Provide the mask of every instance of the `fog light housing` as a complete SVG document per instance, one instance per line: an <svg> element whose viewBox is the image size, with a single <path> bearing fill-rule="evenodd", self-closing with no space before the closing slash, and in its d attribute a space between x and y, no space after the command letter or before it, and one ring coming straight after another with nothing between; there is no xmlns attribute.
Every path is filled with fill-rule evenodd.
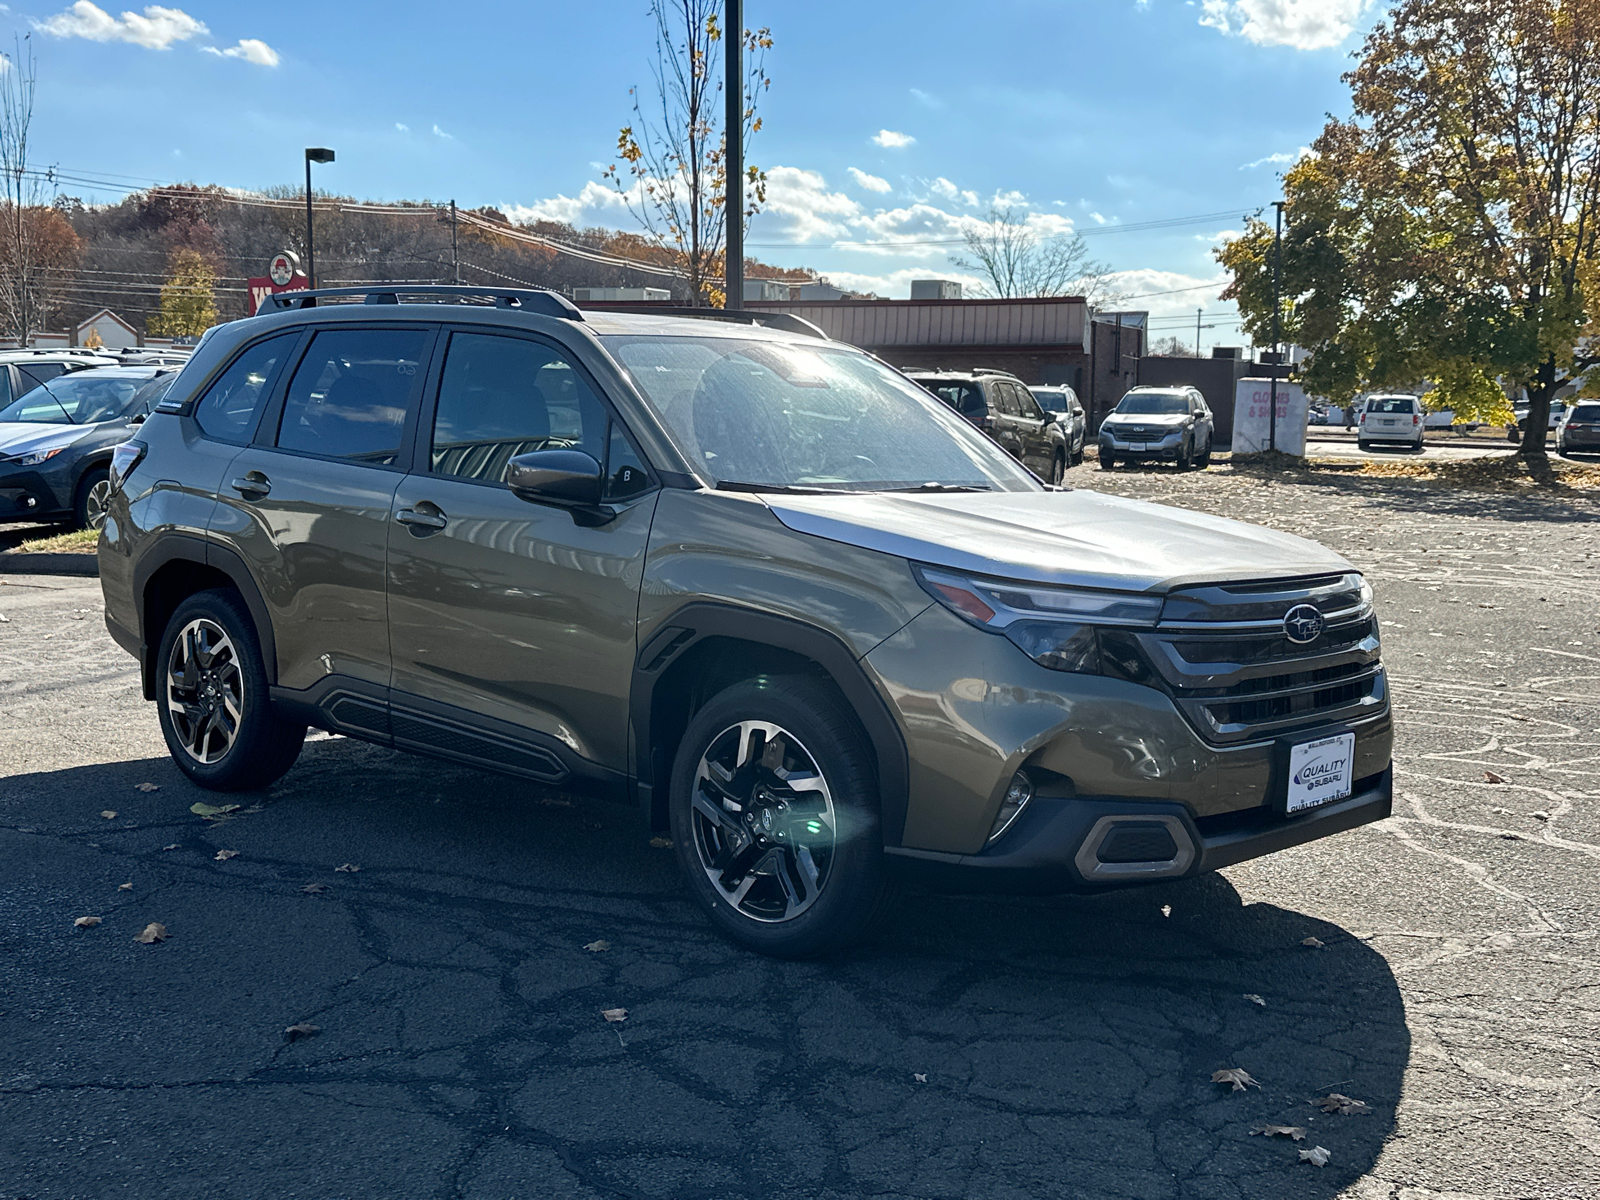
<svg viewBox="0 0 1600 1200"><path fill-rule="evenodd" d="M991 843L1003 835L1032 799L1034 794L1033 785L1026 775L1019 770L1013 777L1004 796L987 841Z"/></svg>

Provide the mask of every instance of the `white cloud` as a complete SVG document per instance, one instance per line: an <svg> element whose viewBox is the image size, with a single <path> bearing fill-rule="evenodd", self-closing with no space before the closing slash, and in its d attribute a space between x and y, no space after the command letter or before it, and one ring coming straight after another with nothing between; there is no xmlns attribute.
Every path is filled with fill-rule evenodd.
<svg viewBox="0 0 1600 1200"><path fill-rule="evenodd" d="M1216 244L1237 239L1243 236L1243 231L1238 229L1223 229L1211 235L1201 234L1193 235L1195 240L1211 244Z"/></svg>
<svg viewBox="0 0 1600 1200"><path fill-rule="evenodd" d="M395 129L403 134L409 134L410 130L409 126L403 123L395 122Z"/></svg>
<svg viewBox="0 0 1600 1200"><path fill-rule="evenodd" d="M801 242L849 237L848 225L864 211L859 203L842 193L829 191L824 176L818 172L798 168L778 166L768 170L767 199L760 219L764 236L776 233L781 239Z"/></svg>
<svg viewBox="0 0 1600 1200"><path fill-rule="evenodd" d="M1098 212L1090 212L1089 216L1095 221L1097 225L1105 225L1108 221L1103 215Z"/></svg>
<svg viewBox="0 0 1600 1200"><path fill-rule="evenodd" d="M1120 307L1132 311L1147 311L1153 316L1171 316L1182 315L1192 318L1197 307L1215 311L1219 303L1217 298L1229 282L1229 275L1221 272L1210 278L1152 268L1138 268L1114 272L1107 278L1110 286L1129 297Z"/></svg>
<svg viewBox="0 0 1600 1200"><path fill-rule="evenodd" d="M505 204L498 206L511 222L518 224L546 220L578 226L616 221L626 215L626 200L613 187L589 180L575 198L562 195L538 201L530 205ZM636 184L635 195L640 190Z"/></svg>
<svg viewBox="0 0 1600 1200"><path fill-rule="evenodd" d="M944 108L944 103L932 94L917 88L909 88L909 94L921 104L931 109L938 110Z"/></svg>
<svg viewBox="0 0 1600 1200"><path fill-rule="evenodd" d="M1351 34L1362 15L1373 6L1374 0L1203 0L1199 24L1217 29L1225 35L1240 36L1258 45L1287 46L1301 50L1325 49L1339 45Z"/></svg>
<svg viewBox="0 0 1600 1200"><path fill-rule="evenodd" d="M454 136L446 132L436 123L432 127L432 133L436 136L448 140L454 140Z"/></svg>
<svg viewBox="0 0 1600 1200"><path fill-rule="evenodd" d="M256 39L241 39L236 45L222 51L223 56L239 58L256 65L268 67L275 67L279 65L280 55L263 41Z"/></svg>
<svg viewBox="0 0 1600 1200"><path fill-rule="evenodd" d="M876 145L890 149L900 149L908 147L916 141L915 137L904 133L886 129L882 129L870 139Z"/></svg>
<svg viewBox="0 0 1600 1200"><path fill-rule="evenodd" d="M205 24L179 9L148 5L141 14L127 11L115 18L88 0L78 0L71 7L43 21L34 22L35 28L44 33L61 38L77 37L100 42L125 42L149 49L166 50L173 44L210 33Z"/></svg>
<svg viewBox="0 0 1600 1200"><path fill-rule="evenodd" d="M998 208L1028 207L1028 202L1025 194L1015 190L1001 191L997 190L991 200L991 204Z"/></svg>
<svg viewBox="0 0 1600 1200"><path fill-rule="evenodd" d="M847 168L858 186L877 193L888 193L893 190L892 186L886 179L866 173L854 167Z"/></svg>
<svg viewBox="0 0 1600 1200"><path fill-rule="evenodd" d="M905 299L909 297L911 281L934 278L961 281L968 296L982 286L982 280L975 276L944 266L903 268L879 274L831 270L823 272L828 281L839 287L858 292L868 292L892 299Z"/></svg>
<svg viewBox="0 0 1600 1200"><path fill-rule="evenodd" d="M1285 165L1297 162L1313 153L1308 146L1301 146L1295 153L1280 152L1267 155L1250 163L1242 164L1239 169L1244 170L1252 169L1268 164Z"/></svg>

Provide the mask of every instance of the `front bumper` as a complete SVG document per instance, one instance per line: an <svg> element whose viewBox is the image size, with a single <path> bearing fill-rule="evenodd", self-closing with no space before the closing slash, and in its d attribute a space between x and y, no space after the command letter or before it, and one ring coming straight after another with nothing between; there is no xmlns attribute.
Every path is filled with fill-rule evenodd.
<svg viewBox="0 0 1600 1200"><path fill-rule="evenodd" d="M0 467L0 521L13 520L38 520L59 515L70 508L70 501L60 498L60 480L52 481L37 470Z"/></svg>
<svg viewBox="0 0 1600 1200"><path fill-rule="evenodd" d="M1123 456L1178 458L1184 436L1181 431L1169 434L1159 439L1135 440L1120 438L1102 431L1098 440L1101 451Z"/></svg>
<svg viewBox="0 0 1600 1200"><path fill-rule="evenodd" d="M1288 817L1267 806L1197 819L1183 804L1108 797L1036 797L997 843L975 854L952 854L904 848L886 850L897 871L912 880L946 890L1040 894L1087 891L1174 879L1212 871L1386 818L1392 812L1392 766L1379 773L1357 781L1349 798ZM1101 862L1110 834L1122 825L1167 829L1174 852L1170 858L1129 862Z"/></svg>

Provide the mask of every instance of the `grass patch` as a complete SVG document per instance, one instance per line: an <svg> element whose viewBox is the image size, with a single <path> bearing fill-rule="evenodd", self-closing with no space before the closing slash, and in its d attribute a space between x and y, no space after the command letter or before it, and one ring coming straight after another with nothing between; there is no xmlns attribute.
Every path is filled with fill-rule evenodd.
<svg viewBox="0 0 1600 1200"><path fill-rule="evenodd" d="M14 553L96 553L99 535L97 530L85 529L44 536L25 541L16 547Z"/></svg>

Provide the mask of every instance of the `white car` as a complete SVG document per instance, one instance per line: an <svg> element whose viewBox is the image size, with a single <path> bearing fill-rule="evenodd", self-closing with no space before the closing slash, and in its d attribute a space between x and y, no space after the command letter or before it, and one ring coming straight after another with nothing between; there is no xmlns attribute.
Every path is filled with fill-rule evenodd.
<svg viewBox="0 0 1600 1200"><path fill-rule="evenodd" d="M1366 404L1357 429L1358 448L1365 450L1377 444L1402 444L1415 451L1422 451L1424 444L1424 416L1420 401L1413 395L1381 395L1371 397Z"/></svg>

